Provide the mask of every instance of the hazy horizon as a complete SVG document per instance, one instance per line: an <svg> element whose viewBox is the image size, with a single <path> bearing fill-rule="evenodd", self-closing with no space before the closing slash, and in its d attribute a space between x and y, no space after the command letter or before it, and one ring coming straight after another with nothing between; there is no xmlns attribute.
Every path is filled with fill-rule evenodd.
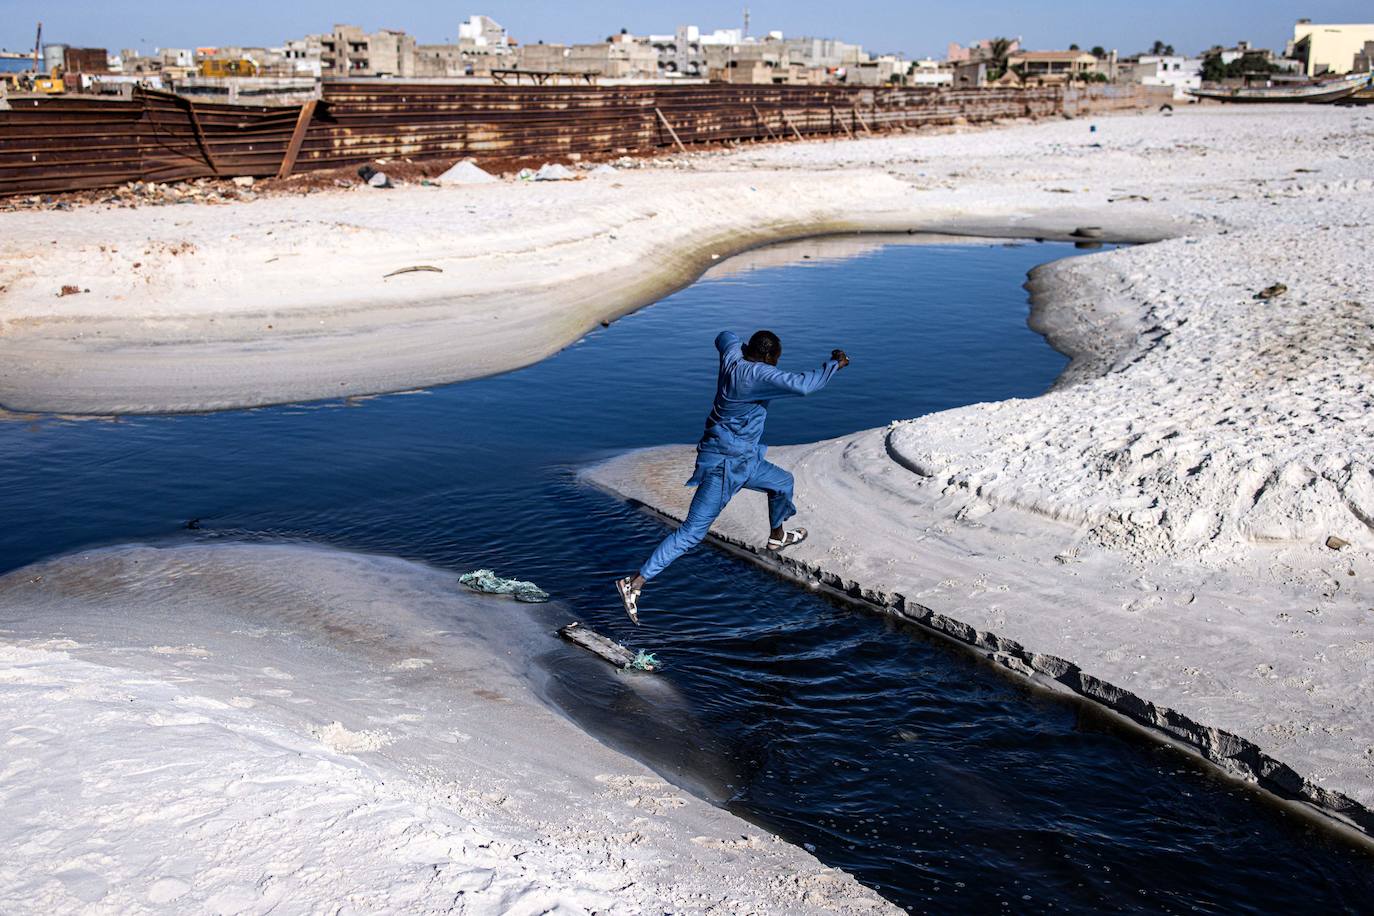
<svg viewBox="0 0 1374 916"><path fill-rule="evenodd" d="M456 41L458 24L476 12L498 20L518 42L596 42L624 27L634 34L669 33L679 24L695 24L705 31L742 26L744 3L715 0L646 4L619 0L597 4L543 0L480 3L465 6L427 1L394 4L384 12L361 0L299 0L292 4L235 3L198 10L171 0L145 0L141 3L67 4L39 7L12 0L0 0L0 48L30 50L39 16L44 19L44 41L120 50L223 45L272 46L308 34L328 31L336 23L351 23L369 30L400 28L426 44ZM968 4L956 9L935 3L851 4L839 12L830 3L751 1L750 33L758 36L776 29L789 36L833 37L859 43L870 52L942 57L947 44L997 36L1020 37L1028 48L1102 47L1128 54L1147 49L1156 38L1174 46L1181 53L1193 54L1212 45L1248 40L1257 46L1282 49L1299 17L1328 22L1360 22L1374 18L1368 0L1328 0L1297 6L1285 2L1222 0L1203 6L1181 0L1164 0L1148 5L1112 0L1058 0L1033 9L1003 1Z"/></svg>

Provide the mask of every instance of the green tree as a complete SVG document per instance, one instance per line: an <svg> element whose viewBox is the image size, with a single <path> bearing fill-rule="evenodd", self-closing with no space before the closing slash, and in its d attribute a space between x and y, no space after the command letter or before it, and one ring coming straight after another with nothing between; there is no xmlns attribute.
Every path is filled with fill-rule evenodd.
<svg viewBox="0 0 1374 916"><path fill-rule="evenodd" d="M1154 56L1174 56L1175 52L1174 48L1171 44L1167 44L1159 40L1155 40L1151 48L1149 53Z"/></svg>
<svg viewBox="0 0 1374 916"><path fill-rule="evenodd" d="M1091 49L1090 53L1099 58L1104 58L1108 55L1106 51L1102 46L1098 45Z"/></svg>
<svg viewBox="0 0 1374 916"><path fill-rule="evenodd" d="M1076 43L1071 43L1069 46L1069 50L1076 51L1080 50L1080 46Z"/></svg>
<svg viewBox="0 0 1374 916"><path fill-rule="evenodd" d="M1007 61L1011 51L1012 41L1004 37L996 37L989 42L988 53L989 60L988 75L989 82L998 79L1007 72Z"/></svg>

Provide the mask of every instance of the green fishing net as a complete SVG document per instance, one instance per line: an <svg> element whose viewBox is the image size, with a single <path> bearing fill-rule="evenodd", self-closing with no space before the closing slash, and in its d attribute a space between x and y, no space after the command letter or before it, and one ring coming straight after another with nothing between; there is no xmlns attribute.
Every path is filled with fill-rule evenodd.
<svg viewBox="0 0 1374 916"><path fill-rule="evenodd" d="M652 653L639 650L631 663L631 667L638 670L650 671L655 670L660 667L660 663Z"/></svg>
<svg viewBox="0 0 1374 916"><path fill-rule="evenodd" d="M528 603L539 603L549 601L550 595L531 582L504 578L487 569L479 569L459 576L459 582L470 589L489 594L507 594L513 596L516 600Z"/></svg>

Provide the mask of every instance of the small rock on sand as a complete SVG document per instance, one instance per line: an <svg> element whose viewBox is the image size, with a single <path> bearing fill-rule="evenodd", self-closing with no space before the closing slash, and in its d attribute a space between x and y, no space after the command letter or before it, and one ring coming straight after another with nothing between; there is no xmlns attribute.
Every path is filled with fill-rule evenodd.
<svg viewBox="0 0 1374 916"><path fill-rule="evenodd" d="M1334 535L1330 535L1325 541L1325 545L1332 550L1340 550L1349 546L1349 542L1344 539Z"/></svg>

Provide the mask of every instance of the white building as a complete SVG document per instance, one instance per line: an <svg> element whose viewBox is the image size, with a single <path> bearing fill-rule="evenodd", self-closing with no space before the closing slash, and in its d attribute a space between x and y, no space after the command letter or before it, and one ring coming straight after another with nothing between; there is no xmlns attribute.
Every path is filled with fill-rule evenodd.
<svg viewBox="0 0 1374 916"><path fill-rule="evenodd" d="M1178 56L1163 56L1141 55L1135 70L1135 75L1141 84L1147 86L1167 86L1172 88L1175 100L1183 100L1188 98L1186 90L1190 88L1201 88L1203 59L1190 59Z"/></svg>
<svg viewBox="0 0 1374 916"><path fill-rule="evenodd" d="M459 24L459 44L470 43L476 47L505 47L509 45L509 39L506 29L489 17L482 15L471 15L466 23Z"/></svg>
<svg viewBox="0 0 1374 916"><path fill-rule="evenodd" d="M907 76L908 84L914 86L937 87L952 86L954 79L954 68L947 63L927 58L911 62Z"/></svg>

